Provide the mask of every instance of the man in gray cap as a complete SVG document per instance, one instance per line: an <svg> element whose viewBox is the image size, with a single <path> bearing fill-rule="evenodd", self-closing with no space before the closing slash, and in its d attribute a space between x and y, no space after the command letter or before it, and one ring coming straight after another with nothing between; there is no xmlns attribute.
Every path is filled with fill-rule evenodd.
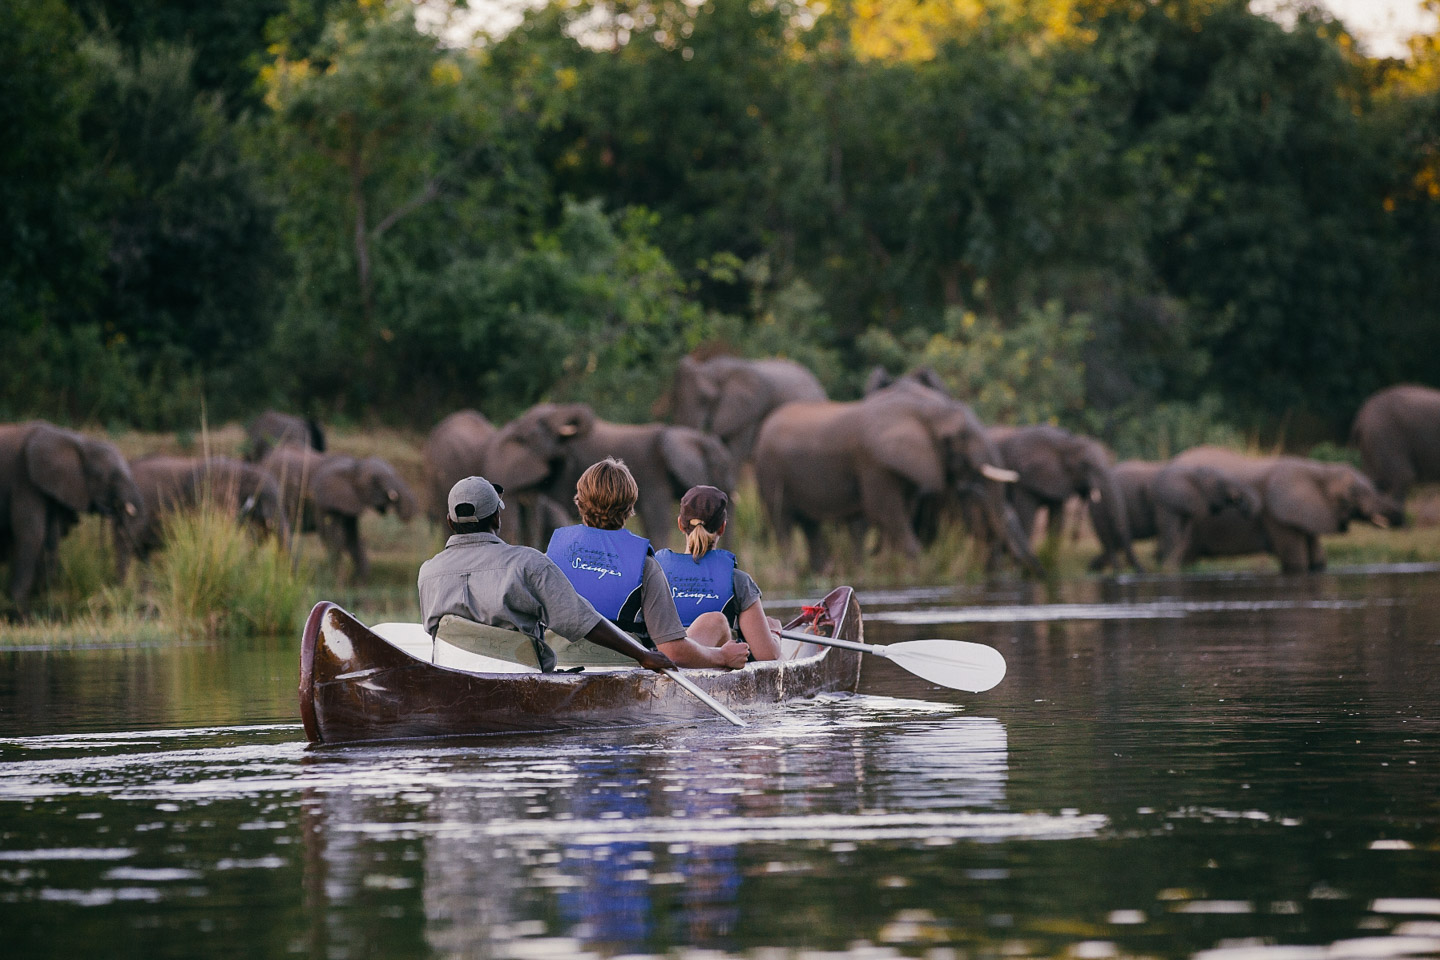
<svg viewBox="0 0 1440 960"><path fill-rule="evenodd" d="M500 528L503 489L478 476L459 480L449 492L447 520L453 532L443 551L421 565L417 581L424 625L433 637L442 618L449 613L476 623L517 631L530 637L543 670L553 669L554 655L543 639L546 628L570 640L584 639L635 659L641 666L657 671L674 668L673 662L661 652L647 648L602 616L574 588L551 559L534 548L507 544L497 535Z"/></svg>

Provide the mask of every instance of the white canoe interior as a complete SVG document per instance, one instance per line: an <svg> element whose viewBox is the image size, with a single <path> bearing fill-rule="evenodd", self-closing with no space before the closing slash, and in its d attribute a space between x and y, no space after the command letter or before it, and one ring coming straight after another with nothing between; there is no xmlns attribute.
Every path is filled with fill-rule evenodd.
<svg viewBox="0 0 1440 960"><path fill-rule="evenodd" d="M504 673L540 673L538 669L527 665L485 656L468 651L442 640L432 639L422 623L387 622L370 627L371 631L390 644L418 660L468 672L489 674ZM789 661L803 659L823 652L828 648L787 638L781 638L781 659ZM586 673L625 671L635 667L597 665L584 668Z"/></svg>

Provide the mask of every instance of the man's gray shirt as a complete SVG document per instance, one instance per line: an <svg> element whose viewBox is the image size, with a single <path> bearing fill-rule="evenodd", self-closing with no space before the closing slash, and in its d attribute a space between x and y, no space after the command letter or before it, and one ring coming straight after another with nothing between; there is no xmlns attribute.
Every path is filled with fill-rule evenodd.
<svg viewBox="0 0 1440 960"><path fill-rule="evenodd" d="M569 640L582 640L603 619L588 601L579 595L553 560L534 548L508 544L492 532L451 535L444 550L420 566L418 582L422 621L433 637L442 617L450 613L475 622L518 631L541 641L546 627Z"/></svg>

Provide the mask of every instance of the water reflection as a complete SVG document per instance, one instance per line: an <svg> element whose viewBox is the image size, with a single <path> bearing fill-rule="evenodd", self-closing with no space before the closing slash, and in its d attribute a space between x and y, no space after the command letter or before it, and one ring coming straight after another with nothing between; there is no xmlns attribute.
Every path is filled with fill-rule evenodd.
<svg viewBox="0 0 1440 960"><path fill-rule="evenodd" d="M293 638L229 648L68 653L43 664L13 653L0 671L0 922L9 956L42 957L102 952L139 956L485 957L588 956L801 957L1141 957L1231 960L1440 956L1440 697L1440 575L1390 573L1306 578L1140 578L1069 585L1055 598L1028 584L880 598L867 612L867 638L881 643L938 635L989 643L1004 651L1011 669L1003 685L978 698L937 689L883 662L867 663L862 696L826 699L757 715L746 732L707 722L625 731L308 749L294 720ZM1032 617L972 613L976 598Z"/></svg>
<svg viewBox="0 0 1440 960"><path fill-rule="evenodd" d="M325 751L304 758L306 892L325 917L344 916L365 886L395 888L405 878L378 873L377 851L398 843L423 864L422 892L426 943L443 955L483 942L497 947L521 933L561 935L605 955L640 952L658 945L687 944L737 950L746 873L802 875L815 869L814 860L879 842L931 848L961 841L1090 837L1105 827L1105 818L1004 811L1007 764L1005 727L995 719L953 716L953 708L908 709L887 698L863 698L783 712L755 735L737 739L706 728L685 728L637 744L627 739L598 744L535 738L535 746L492 747L477 769L457 778L455 767L473 757L472 746L440 745L403 753L384 747ZM329 919L314 939L332 946L343 933ZM352 779L345 787L331 781L339 753ZM784 747L804 735L803 750Z"/></svg>

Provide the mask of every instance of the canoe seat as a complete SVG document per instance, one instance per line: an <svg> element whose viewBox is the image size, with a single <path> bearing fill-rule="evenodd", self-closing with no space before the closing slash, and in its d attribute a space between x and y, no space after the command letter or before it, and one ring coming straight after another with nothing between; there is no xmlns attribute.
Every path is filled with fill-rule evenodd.
<svg viewBox="0 0 1440 960"><path fill-rule="evenodd" d="M535 669L540 668L530 638L516 631L479 623L453 615L446 615L441 619L436 632L437 639L469 653L519 664ZM577 666L636 666L634 659L584 640L573 642L547 629L544 639L556 653L558 668ZM437 656L437 662L443 662L443 656Z"/></svg>

